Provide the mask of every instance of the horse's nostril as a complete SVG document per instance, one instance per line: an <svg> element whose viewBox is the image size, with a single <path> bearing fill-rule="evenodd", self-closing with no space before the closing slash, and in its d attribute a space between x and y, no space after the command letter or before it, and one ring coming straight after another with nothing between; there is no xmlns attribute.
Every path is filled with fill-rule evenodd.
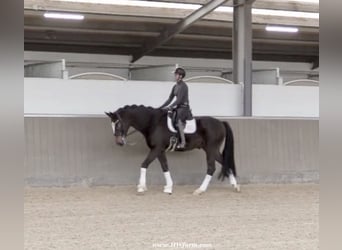
<svg viewBox="0 0 342 250"><path fill-rule="evenodd" d="M122 146L124 145L124 143L122 139L117 137L116 140L116 144Z"/></svg>

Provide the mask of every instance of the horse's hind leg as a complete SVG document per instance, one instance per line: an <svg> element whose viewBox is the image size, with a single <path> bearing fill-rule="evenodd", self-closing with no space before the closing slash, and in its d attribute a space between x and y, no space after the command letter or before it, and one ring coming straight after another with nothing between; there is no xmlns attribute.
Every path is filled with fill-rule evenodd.
<svg viewBox="0 0 342 250"><path fill-rule="evenodd" d="M222 154L218 151L216 154L216 158L215 159L218 163L222 165L223 163L223 158Z"/></svg>
<svg viewBox="0 0 342 250"><path fill-rule="evenodd" d="M230 183L233 187L236 192L240 192L240 187L237 183L237 181L233 173L230 170L229 177L229 181ZM216 155L216 161L222 165L223 165L223 157L221 153L219 151Z"/></svg>
<svg viewBox="0 0 342 250"><path fill-rule="evenodd" d="M173 183L169 170L167 160L165 153L166 152L162 152L158 157L158 159L161 165L162 169L163 170L166 183L166 184L163 191L165 193L172 194Z"/></svg>
<svg viewBox="0 0 342 250"><path fill-rule="evenodd" d="M207 161L207 173L200 187L194 191L193 195L199 195L203 193L207 190L209 184L216 169L215 162L216 158L215 153L214 153L210 151L206 151Z"/></svg>

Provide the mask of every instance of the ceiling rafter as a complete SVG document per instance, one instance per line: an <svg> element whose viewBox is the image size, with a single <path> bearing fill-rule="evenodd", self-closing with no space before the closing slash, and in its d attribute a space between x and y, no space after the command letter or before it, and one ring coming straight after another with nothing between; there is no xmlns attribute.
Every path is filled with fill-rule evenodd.
<svg viewBox="0 0 342 250"><path fill-rule="evenodd" d="M208 3L195 11L185 18L174 25L163 30L157 38L144 44L140 52L136 54L134 54L131 62L133 63L135 62L161 45L165 43L184 30L190 26L195 22L199 20L204 16L208 14L216 8L229 0L213 0Z"/></svg>

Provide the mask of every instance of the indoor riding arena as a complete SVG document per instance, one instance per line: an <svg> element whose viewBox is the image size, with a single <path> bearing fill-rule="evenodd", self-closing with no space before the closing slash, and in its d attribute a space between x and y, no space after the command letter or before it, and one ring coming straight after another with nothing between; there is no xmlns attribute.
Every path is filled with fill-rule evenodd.
<svg viewBox="0 0 342 250"><path fill-rule="evenodd" d="M152 1L134 0L24 0L25 46L24 110L25 114L25 196L24 208L25 228L25 249L41 250L163 249L268 250L319 249L319 191L318 135L319 101L319 0L158 0ZM183 133L171 131L173 124L166 113L171 113L171 108L160 108L177 86L185 83L189 101L178 106L186 104L195 119L195 131L189 132L190 117L185 126L185 150L177 149ZM219 128L223 129L219 141L219 150L213 159L208 152L212 151L211 137L220 135ZM220 127L204 126L219 119ZM181 87L177 89L174 100L180 100ZM185 75L174 72L178 68L185 70ZM150 139L156 130L164 132ZM202 147L188 150L193 143ZM142 110L134 115L129 110ZM227 178L221 181L220 174ZM165 145L155 151L165 141Z"/></svg>

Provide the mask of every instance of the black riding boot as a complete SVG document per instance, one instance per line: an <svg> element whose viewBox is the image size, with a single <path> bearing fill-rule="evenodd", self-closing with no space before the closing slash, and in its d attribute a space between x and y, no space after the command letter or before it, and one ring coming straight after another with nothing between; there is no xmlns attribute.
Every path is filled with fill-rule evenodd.
<svg viewBox="0 0 342 250"><path fill-rule="evenodd" d="M184 149L186 144L184 131L185 127L185 124L180 120L178 120L178 130L180 135L181 141L181 143L177 145L177 149Z"/></svg>

